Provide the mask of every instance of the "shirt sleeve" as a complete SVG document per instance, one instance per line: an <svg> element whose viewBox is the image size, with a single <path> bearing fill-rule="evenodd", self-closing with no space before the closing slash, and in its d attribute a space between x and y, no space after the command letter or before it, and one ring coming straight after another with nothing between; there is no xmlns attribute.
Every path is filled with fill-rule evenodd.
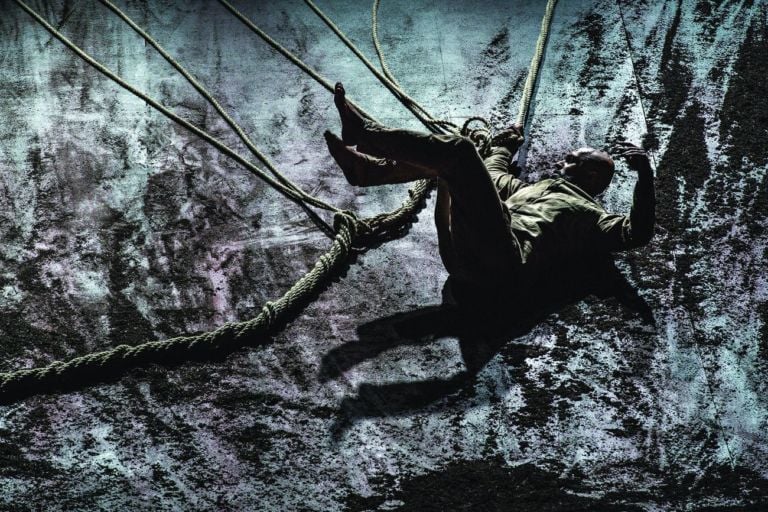
<svg viewBox="0 0 768 512"><path fill-rule="evenodd" d="M491 147L490 153L484 160L484 164L499 195L503 202L507 199L521 188L525 187L527 184L509 172L512 158L512 153L506 148L498 146Z"/></svg>
<svg viewBox="0 0 768 512"><path fill-rule="evenodd" d="M623 215L606 213L600 216L597 223L599 243L604 251L617 251L631 249L645 245L652 239L655 225L655 194L652 170L638 172L638 180L634 189L632 206L629 215Z"/></svg>

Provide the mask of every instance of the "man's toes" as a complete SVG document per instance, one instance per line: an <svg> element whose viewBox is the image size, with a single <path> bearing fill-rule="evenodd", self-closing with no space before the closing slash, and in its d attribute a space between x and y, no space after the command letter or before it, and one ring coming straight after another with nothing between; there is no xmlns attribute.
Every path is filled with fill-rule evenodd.
<svg viewBox="0 0 768 512"><path fill-rule="evenodd" d="M357 145L364 118L346 99L345 90L341 82L337 82L334 89L334 102L338 110L342 125L342 139L346 145L351 146Z"/></svg>
<svg viewBox="0 0 768 512"><path fill-rule="evenodd" d="M342 117L344 116L344 111L346 103L345 98L345 90L341 82L337 82L335 85L334 94L334 102L339 112Z"/></svg>
<svg viewBox="0 0 768 512"><path fill-rule="evenodd" d="M329 151L335 159L338 155L342 155L344 150L346 147L343 142L343 140L327 129L324 133L324 137L326 141Z"/></svg>

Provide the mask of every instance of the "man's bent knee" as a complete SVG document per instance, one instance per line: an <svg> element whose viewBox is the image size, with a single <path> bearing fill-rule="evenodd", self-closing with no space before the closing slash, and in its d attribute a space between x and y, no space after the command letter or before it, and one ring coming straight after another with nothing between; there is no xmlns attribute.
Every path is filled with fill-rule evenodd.
<svg viewBox="0 0 768 512"><path fill-rule="evenodd" d="M442 166L440 176L446 180L450 185L458 185L462 187L467 186L467 180L477 183L479 180L490 181L490 176L473 142L466 137L454 136L448 136L453 138L446 140L446 148L445 160L446 164Z"/></svg>

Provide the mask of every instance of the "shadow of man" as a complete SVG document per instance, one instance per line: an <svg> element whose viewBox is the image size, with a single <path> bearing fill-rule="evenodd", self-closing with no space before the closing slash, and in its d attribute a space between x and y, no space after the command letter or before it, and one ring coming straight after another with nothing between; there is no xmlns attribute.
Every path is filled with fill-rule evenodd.
<svg viewBox="0 0 768 512"><path fill-rule="evenodd" d="M539 347L510 343L515 339L528 333L547 316L591 295L603 298L615 298L620 304L636 313L647 325L656 326L652 310L617 267L613 256L607 255L572 261L552 269L533 288L512 290L501 299L461 288L449 278L443 289L443 304L424 307L375 320L357 327L359 340L347 343L328 352L322 359L319 378L323 382L337 378L356 365L398 346L426 344L442 337L457 337L466 369L450 377L379 385L364 383L359 386L357 397L344 398L332 435L337 440L357 421L364 418L405 415L447 397L460 398L471 386L477 375L494 356L503 350L506 361L516 367L534 352L541 352Z"/></svg>

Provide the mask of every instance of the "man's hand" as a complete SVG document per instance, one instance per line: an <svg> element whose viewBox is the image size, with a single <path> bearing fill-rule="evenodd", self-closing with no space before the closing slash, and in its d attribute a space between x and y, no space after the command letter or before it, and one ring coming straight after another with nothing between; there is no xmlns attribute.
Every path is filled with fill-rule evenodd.
<svg viewBox="0 0 768 512"><path fill-rule="evenodd" d="M495 135L491 141L491 146L499 146L507 148L513 155L524 142L523 127L518 124L513 124L513 125Z"/></svg>
<svg viewBox="0 0 768 512"><path fill-rule="evenodd" d="M612 152L617 156L625 158L630 169L631 169L637 172L651 172L651 167L650 162L646 151L641 147L629 142L623 141L618 143L612 148Z"/></svg>

